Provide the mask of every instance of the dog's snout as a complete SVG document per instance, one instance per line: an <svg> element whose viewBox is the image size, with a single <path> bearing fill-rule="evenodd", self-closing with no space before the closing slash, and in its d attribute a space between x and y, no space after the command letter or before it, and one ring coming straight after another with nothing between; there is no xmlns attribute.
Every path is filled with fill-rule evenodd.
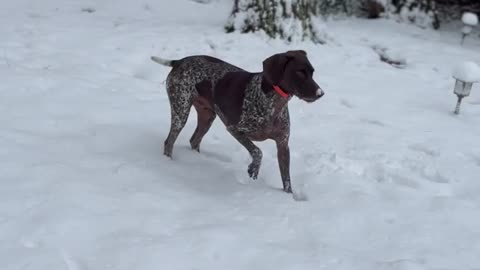
<svg viewBox="0 0 480 270"><path fill-rule="evenodd" d="M316 97L318 98L322 97L325 93L324 92L321 88L318 88L316 92Z"/></svg>

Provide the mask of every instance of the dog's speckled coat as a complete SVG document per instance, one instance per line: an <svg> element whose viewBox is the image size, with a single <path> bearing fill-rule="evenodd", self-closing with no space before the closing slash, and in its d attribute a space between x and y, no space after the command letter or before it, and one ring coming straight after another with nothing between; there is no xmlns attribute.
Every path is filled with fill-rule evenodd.
<svg viewBox="0 0 480 270"><path fill-rule="evenodd" d="M288 144L290 132L290 124L288 108L288 101L294 95L311 103L322 96L323 92L312 78L313 68L309 62L304 51L287 51L289 52L274 55L268 58L263 62L264 70L258 73L251 73L216 58L203 55L186 57L179 60L166 60L156 57L151 57L154 62L173 67L167 78L167 91L171 107L171 125L169 135L165 141L164 154L171 157L174 144L179 134L185 125L193 104L197 112L197 127L190 140L192 149L199 151L201 141L218 115L229 131L250 153L252 161L248 168L249 176L256 180L258 175L262 157L262 151L251 141L275 140L277 147L277 154L284 191L292 192L289 169L290 157ZM286 99L273 90L274 85L280 86L289 95Z"/></svg>

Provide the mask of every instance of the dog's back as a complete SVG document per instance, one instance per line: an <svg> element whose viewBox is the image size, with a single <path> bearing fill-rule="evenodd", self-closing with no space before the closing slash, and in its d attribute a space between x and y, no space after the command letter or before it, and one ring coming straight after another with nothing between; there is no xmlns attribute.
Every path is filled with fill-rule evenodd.
<svg viewBox="0 0 480 270"><path fill-rule="evenodd" d="M172 71L170 73L186 72L190 79L194 78L201 77L202 80L208 78L206 77L211 77L211 79L215 79L220 76L228 72L239 71L244 71L244 70L231 64L217 58L211 56L205 55L194 55L175 60L169 60L154 56L151 57L151 60L157 63L167 66L172 67Z"/></svg>

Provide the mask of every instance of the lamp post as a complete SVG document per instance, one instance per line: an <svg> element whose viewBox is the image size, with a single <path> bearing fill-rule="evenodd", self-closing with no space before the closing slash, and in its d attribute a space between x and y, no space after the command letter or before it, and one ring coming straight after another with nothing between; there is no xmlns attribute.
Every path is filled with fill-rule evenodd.
<svg viewBox="0 0 480 270"><path fill-rule="evenodd" d="M469 96L470 93L472 88L473 83L471 82L465 82L458 79L456 79L455 87L454 92L457 96L457 102L456 107L454 113L459 115L461 103L464 97Z"/></svg>
<svg viewBox="0 0 480 270"><path fill-rule="evenodd" d="M462 35L461 44L463 45L465 37L471 33L474 26L476 26L478 23L478 16L474 13L469 12L465 12L462 16L462 21L464 25L462 29Z"/></svg>
<svg viewBox="0 0 480 270"><path fill-rule="evenodd" d="M460 108L463 98L470 95L473 83L480 81L480 67L476 63L472 62L463 62L456 67L453 72L453 76L456 80L455 85L454 92L457 96L457 103L454 112L457 116L460 112Z"/></svg>

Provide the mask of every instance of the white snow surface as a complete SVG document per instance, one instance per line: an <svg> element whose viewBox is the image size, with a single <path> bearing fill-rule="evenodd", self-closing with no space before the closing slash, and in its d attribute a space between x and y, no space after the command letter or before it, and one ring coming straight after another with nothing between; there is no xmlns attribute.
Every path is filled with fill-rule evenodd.
<svg viewBox="0 0 480 270"><path fill-rule="evenodd" d="M463 47L459 46L457 33L426 30L389 21L348 20L327 22L325 29L332 38L325 46L306 43L287 44L258 35L224 34L222 26L231 8L227 0L203 4L185 0L125 1L19 0L2 2L0 13L0 124L0 266L1 270L186 269L266 269L409 270L414 269L459 270L480 268L480 90L475 85L459 117L452 114L456 100L450 66L461 58L480 63L479 40L475 38ZM315 69L315 78L327 94L313 105L294 99L290 102L291 126L291 172L294 189L305 194L309 200L301 202L282 192L274 142L260 142L264 156L259 178L255 183L247 178L248 153L226 131L218 119L203 141L200 154L190 150L188 141L195 127L195 111L178 139L172 161L161 154L170 123L169 107L164 81L170 69L152 62L148 57L178 58L194 54L206 54L218 57L251 71L260 71L265 57L291 49L305 49ZM409 63L405 69L397 69L381 61L371 47L378 44L387 48L402 48Z"/></svg>
<svg viewBox="0 0 480 270"><path fill-rule="evenodd" d="M453 71L453 76L458 79L465 82L476 82L480 81L480 67L474 62L469 61L465 61L460 63L456 65Z"/></svg>
<svg viewBox="0 0 480 270"><path fill-rule="evenodd" d="M462 16L462 21L463 23L468 25L475 26L478 24L478 18L477 14L470 12L464 12Z"/></svg>

